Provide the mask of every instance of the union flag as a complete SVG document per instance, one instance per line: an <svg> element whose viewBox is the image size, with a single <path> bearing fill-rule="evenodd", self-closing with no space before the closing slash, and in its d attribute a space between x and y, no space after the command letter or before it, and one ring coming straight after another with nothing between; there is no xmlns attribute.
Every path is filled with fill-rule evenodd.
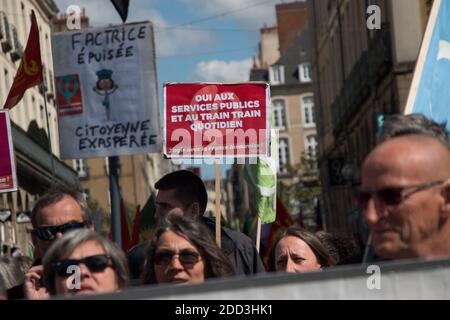
<svg viewBox="0 0 450 320"><path fill-rule="evenodd" d="M19 68L15 76L14 81L10 90L7 98L3 107L5 109L11 109L19 102L28 88L38 85L43 82L41 56L40 49L39 32L34 11L31 12L31 25L27 45L21 60Z"/></svg>

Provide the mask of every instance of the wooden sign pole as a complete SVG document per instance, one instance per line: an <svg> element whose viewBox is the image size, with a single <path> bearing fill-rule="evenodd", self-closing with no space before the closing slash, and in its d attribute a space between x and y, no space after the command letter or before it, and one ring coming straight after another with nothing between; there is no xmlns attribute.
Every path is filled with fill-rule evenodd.
<svg viewBox="0 0 450 320"><path fill-rule="evenodd" d="M221 247L221 210L220 206L221 200L221 187L220 166L220 160L216 158L216 168L215 187L216 203L215 207L216 223L216 242L219 247Z"/></svg>
<svg viewBox="0 0 450 320"><path fill-rule="evenodd" d="M256 248L259 254L260 251L260 247L261 233L261 220L259 216L258 215L257 223L257 227L256 244Z"/></svg>

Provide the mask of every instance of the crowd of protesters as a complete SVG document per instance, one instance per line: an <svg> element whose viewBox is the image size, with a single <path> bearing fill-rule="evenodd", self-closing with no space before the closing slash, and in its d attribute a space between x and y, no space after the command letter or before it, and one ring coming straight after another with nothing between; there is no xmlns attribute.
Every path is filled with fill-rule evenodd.
<svg viewBox="0 0 450 320"><path fill-rule="evenodd" d="M113 243L94 231L85 201L79 192L60 187L54 187L38 200L32 211L32 239L40 255L33 261L25 257L0 257L0 299L45 299L59 295L82 295L111 292L127 289L131 282L135 285L161 285L200 284L212 278L247 276L265 272L316 272L339 265L381 260L421 258L425 259L450 255L450 142L445 125L434 122L421 115L396 115L387 120L379 143L367 156L361 166L361 185L355 196L371 234L364 246L350 235L320 231L316 233L294 226L281 231L274 240L269 252L269 259L266 269L252 240L242 233L225 227L221 227L221 247L217 245L215 240L215 221L203 216L207 202L207 192L203 181L194 173L184 170L175 171L161 178L155 185L158 192L155 202L158 225L150 241L141 244L126 253ZM371 251L370 257L362 254Z"/></svg>

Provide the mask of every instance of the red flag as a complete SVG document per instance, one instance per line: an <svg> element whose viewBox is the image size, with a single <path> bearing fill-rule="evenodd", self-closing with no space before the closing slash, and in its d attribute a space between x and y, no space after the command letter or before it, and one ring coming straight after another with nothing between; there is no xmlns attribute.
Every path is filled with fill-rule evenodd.
<svg viewBox="0 0 450 320"><path fill-rule="evenodd" d="M31 26L27 44L18 70L15 76L14 81L10 90L7 98L3 107L5 109L11 109L20 101L27 89L39 84L43 81L41 55L40 51L39 32L35 15L32 9L31 18Z"/></svg>
<svg viewBox="0 0 450 320"><path fill-rule="evenodd" d="M280 197L277 197L276 204L276 210L277 214L276 219L271 225L271 229L269 239L269 247L271 246L274 238L277 232L281 229L286 228L290 226L294 223L289 213L279 198Z"/></svg>
<svg viewBox="0 0 450 320"><path fill-rule="evenodd" d="M298 217L297 215L296 223L299 227L304 228L305 228L304 222L303 219L303 213L302 213L303 211L301 207L299 209Z"/></svg>
<svg viewBox="0 0 450 320"><path fill-rule="evenodd" d="M268 261L270 249L272 247L274 239L279 231L290 226L294 223L289 213L279 198L277 196L276 203L276 219L270 226L270 234L267 243L266 247L267 249L264 256L263 260L267 267Z"/></svg>
<svg viewBox="0 0 450 320"><path fill-rule="evenodd" d="M121 240L122 250L126 252L127 251L129 247L130 239L129 228L127 215L125 205L122 197L120 200L120 214L121 234Z"/></svg>
<svg viewBox="0 0 450 320"><path fill-rule="evenodd" d="M129 244L129 249L138 244L139 244L140 229L141 223L141 217L140 206L139 204L136 208L136 212L133 224L133 228L132 233L131 240Z"/></svg>

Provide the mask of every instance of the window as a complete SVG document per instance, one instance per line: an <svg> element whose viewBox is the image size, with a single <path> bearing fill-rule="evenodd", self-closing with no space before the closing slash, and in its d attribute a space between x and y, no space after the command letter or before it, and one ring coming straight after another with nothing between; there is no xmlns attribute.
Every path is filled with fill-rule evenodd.
<svg viewBox="0 0 450 320"><path fill-rule="evenodd" d="M40 114L41 122L42 126L45 126L46 122L44 107L41 104L40 106Z"/></svg>
<svg viewBox="0 0 450 320"><path fill-rule="evenodd" d="M90 190L88 189L83 189L82 194L86 202L87 201L90 199Z"/></svg>
<svg viewBox="0 0 450 320"><path fill-rule="evenodd" d="M305 138L305 158L310 161L305 162L307 163L307 168L310 170L314 170L314 171L318 170L317 161L317 143L316 136L314 135L310 135Z"/></svg>
<svg viewBox="0 0 450 320"><path fill-rule="evenodd" d="M302 98L302 103L303 113L304 123L305 127L313 127L315 126L314 107L314 100L312 95L310 95Z"/></svg>
<svg viewBox="0 0 450 320"><path fill-rule="evenodd" d="M8 70L6 69L4 69L5 84L7 92L9 89L10 91L10 84Z"/></svg>
<svg viewBox="0 0 450 320"><path fill-rule="evenodd" d="M53 81L54 81L52 72L49 69L49 76L50 92L52 93L54 92Z"/></svg>
<svg viewBox="0 0 450 320"><path fill-rule="evenodd" d="M282 173L286 173L288 172L289 158L289 142L287 138L280 138L279 141L279 172Z"/></svg>
<svg viewBox="0 0 450 320"><path fill-rule="evenodd" d="M304 63L299 65L299 71L298 69L299 74L299 78L300 82L311 82L312 80L312 73L311 64L309 63Z"/></svg>
<svg viewBox="0 0 450 320"><path fill-rule="evenodd" d="M5 228L4 223L0 222L0 242L3 243L5 242Z"/></svg>
<svg viewBox="0 0 450 320"><path fill-rule="evenodd" d="M77 159L75 160L74 161L74 165L76 172L77 170L78 175L80 178L84 178L88 177L88 170L87 159Z"/></svg>
<svg viewBox="0 0 450 320"><path fill-rule="evenodd" d="M108 177L109 175L109 159L107 156L105 159L105 172Z"/></svg>
<svg viewBox="0 0 450 320"><path fill-rule="evenodd" d="M310 135L306 137L305 142L305 150L308 157L308 158L313 159L315 159L317 154L317 145L316 136L314 135Z"/></svg>
<svg viewBox="0 0 450 320"><path fill-rule="evenodd" d="M283 84L284 82L284 66L280 65L273 65L275 66L271 66L269 70L269 77L270 83L275 85L278 84Z"/></svg>
<svg viewBox="0 0 450 320"><path fill-rule="evenodd" d="M274 100L273 104L274 124L276 129L286 129L286 111L285 104L283 100Z"/></svg>

